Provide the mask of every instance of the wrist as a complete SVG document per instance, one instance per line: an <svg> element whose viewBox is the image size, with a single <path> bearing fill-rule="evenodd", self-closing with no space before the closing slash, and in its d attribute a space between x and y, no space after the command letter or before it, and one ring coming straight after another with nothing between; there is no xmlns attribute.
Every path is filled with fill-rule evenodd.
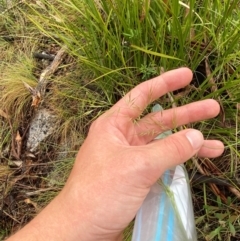
<svg viewBox="0 0 240 241"><path fill-rule="evenodd" d="M58 197L57 197L45 208L30 222L23 228L15 234L6 241L33 241L41 241L45 240L52 241L58 241L69 240L73 241L73 239L68 239L68 237L71 238L72 233L68 229L67 220L65 219L66 215L65 211L62 207L61 203Z"/></svg>
<svg viewBox="0 0 240 241"><path fill-rule="evenodd" d="M46 241L44 240L53 241L79 241L77 240L86 241L122 241L122 234L118 235L110 235L105 232L103 232L90 223L87 218L85 218L84 208L80 210L74 210L74 208L69 201L68 203L66 196L64 199L62 194L60 194L45 208L28 224L18 232L6 240L9 241Z"/></svg>

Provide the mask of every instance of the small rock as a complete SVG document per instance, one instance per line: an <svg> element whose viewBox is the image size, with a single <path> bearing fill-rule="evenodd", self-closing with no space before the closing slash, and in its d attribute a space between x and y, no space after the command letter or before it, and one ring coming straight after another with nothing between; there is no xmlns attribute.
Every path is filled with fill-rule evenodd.
<svg viewBox="0 0 240 241"><path fill-rule="evenodd" d="M27 149L31 152L36 152L39 145L39 144L52 134L57 126L56 124L57 120L56 116L52 114L49 110L45 109L40 109L32 121L30 125L29 132L29 134L27 142Z"/></svg>

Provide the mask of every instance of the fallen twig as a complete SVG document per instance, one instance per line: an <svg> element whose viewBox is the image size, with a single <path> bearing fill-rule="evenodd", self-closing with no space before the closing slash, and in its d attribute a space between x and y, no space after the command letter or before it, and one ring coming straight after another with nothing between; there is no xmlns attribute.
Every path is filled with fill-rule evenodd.
<svg viewBox="0 0 240 241"><path fill-rule="evenodd" d="M37 107L39 107L38 106L40 102L43 98L45 94L47 84L49 83L49 79L48 77L54 73L58 68L61 63L66 50L66 46L63 46L58 52L54 58L51 64L41 73L38 83L38 85L34 88L28 85L27 83L23 82L26 88L28 89L32 96L32 106Z"/></svg>
<svg viewBox="0 0 240 241"><path fill-rule="evenodd" d="M15 137L13 127L11 122L10 119L7 119L10 127L12 137L11 140L12 140L11 143L11 153L10 153L15 159L19 160L20 158L20 157L17 152L16 149L15 140L14 135Z"/></svg>
<svg viewBox="0 0 240 241"><path fill-rule="evenodd" d="M4 210L2 212L7 216L9 217L16 222L20 224L22 222L19 221L11 215Z"/></svg>
<svg viewBox="0 0 240 241"><path fill-rule="evenodd" d="M34 191L30 191L25 193L26 196L33 196L38 195L43 192L52 191L52 190L55 191L60 191L55 189L57 188L43 188L45 189L41 189Z"/></svg>
<svg viewBox="0 0 240 241"><path fill-rule="evenodd" d="M230 186L228 187L231 192L240 200L240 191L234 187L232 186Z"/></svg>

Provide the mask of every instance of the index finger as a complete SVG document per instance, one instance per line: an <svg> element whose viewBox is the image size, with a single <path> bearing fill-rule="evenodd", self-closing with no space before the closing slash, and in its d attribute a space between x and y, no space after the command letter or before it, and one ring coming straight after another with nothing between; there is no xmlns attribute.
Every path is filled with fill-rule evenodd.
<svg viewBox="0 0 240 241"><path fill-rule="evenodd" d="M119 119L117 120L123 122L135 119L140 116L144 109L152 102L161 96L167 93L184 87L191 82L192 78L192 71L187 68L180 68L178 69L172 70L150 80L144 82L138 85L129 92L110 109L110 113L115 113Z"/></svg>

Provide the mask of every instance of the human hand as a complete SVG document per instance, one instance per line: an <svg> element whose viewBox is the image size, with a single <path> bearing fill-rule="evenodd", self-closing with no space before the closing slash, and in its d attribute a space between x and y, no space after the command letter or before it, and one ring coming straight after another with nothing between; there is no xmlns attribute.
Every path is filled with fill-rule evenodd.
<svg viewBox="0 0 240 241"><path fill-rule="evenodd" d="M157 113L151 113L139 119L139 117L148 104L170 91L174 91L187 85L192 80L192 73L187 67L167 72L160 76L142 83L133 89L110 109L96 120L91 126L88 136L78 153L74 167L65 186L59 195L36 219L34 226L44 224L44 216L51 215L51 223L58 222L56 225L52 224L48 240L72 240L90 241L101 240L108 241L121 239L121 233L134 217L151 187L164 172L165 170L184 162L196 154L207 157L215 157L220 155L224 148L220 141L212 140L204 140L201 132L191 129L187 129L176 133L162 140L153 140L159 133L186 124L214 117L219 113L219 104L213 100L206 100L193 103L180 107L167 110ZM59 235L58 239L54 239L51 235L51 230Z"/></svg>
<svg viewBox="0 0 240 241"><path fill-rule="evenodd" d="M78 154L75 165L63 192L65 196L69 196L76 216L76 220L87 220L94 228L88 231L89 239L85 236L81 236L80 240L95 240L90 237L98 237L98 240L115 240L134 217L140 207L150 188L163 173L167 169L187 160L196 154L208 157L215 157L221 154L223 150L223 143L216 141L204 140L202 134L196 130L185 130L172 135L162 140L152 141L159 133L182 125L216 116L219 112L219 104L213 100L206 100L194 103L181 107L164 111L159 113L152 113L136 121L148 104L166 93L186 86L192 78L191 70L183 68L165 73L161 76L145 82L139 85L132 90L109 110L92 124L87 138Z"/></svg>

